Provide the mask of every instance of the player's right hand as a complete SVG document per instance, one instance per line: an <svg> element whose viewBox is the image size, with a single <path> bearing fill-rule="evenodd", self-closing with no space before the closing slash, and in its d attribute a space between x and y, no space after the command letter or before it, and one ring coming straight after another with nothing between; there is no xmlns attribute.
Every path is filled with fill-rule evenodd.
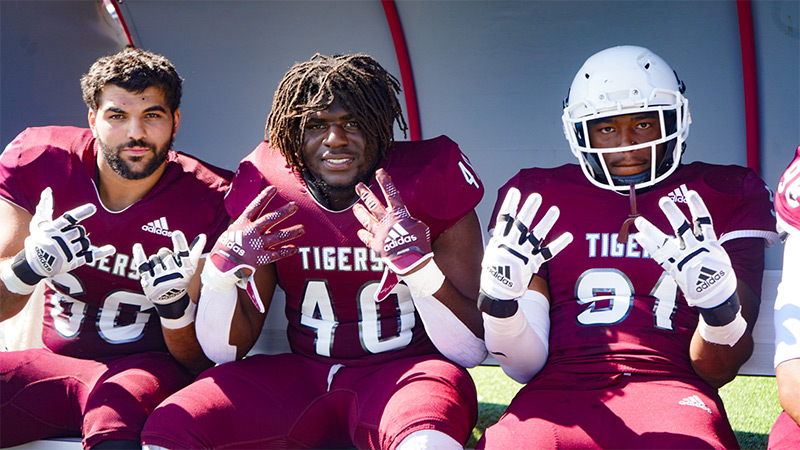
<svg viewBox="0 0 800 450"><path fill-rule="evenodd" d="M522 195L516 188L510 188L498 213L496 225L483 257L480 285L481 293L495 300L514 300L519 298L525 293L533 276L544 262L548 261L566 247L573 239L571 233L564 233L546 246L543 241L559 216L559 209L553 205L537 225L530 231L533 220L542 202L542 197L537 192L529 195L522 207L516 212Z"/></svg>
<svg viewBox="0 0 800 450"><path fill-rule="evenodd" d="M236 273L241 278L246 279L259 267L292 255L298 251L295 245L284 243L303 234L304 226L300 224L274 231L271 229L296 212L298 207L292 202L272 212L264 213L265 207L278 191L274 186L268 186L254 199L244 211L217 240L209 258L216 268L224 275Z"/></svg>
<svg viewBox="0 0 800 450"><path fill-rule="evenodd" d="M141 244L136 242L133 246L133 262L140 276L140 281L145 295L149 301L153 303L162 321L169 328L179 328L174 325L178 319L183 319L189 309L191 300L188 294L188 289L190 282L194 275L206 242L206 236L202 233L196 237L190 246L181 230L176 230L172 234L173 251L163 247L154 255L147 257ZM180 323L185 326L195 318L190 317Z"/></svg>
<svg viewBox="0 0 800 450"><path fill-rule="evenodd" d="M259 312L266 312L256 292L251 292L248 283L250 277L259 266L266 265L297 253L296 245L284 243L304 234L304 226L300 224L275 231L271 229L296 212L298 207L292 201L272 212L264 213L265 207L278 191L274 186L268 186L255 198L238 218L230 224L227 230L220 235L208 258L211 264L205 264L201 277L204 286L210 287L218 291L226 291L236 285L247 290Z"/></svg>
<svg viewBox="0 0 800 450"><path fill-rule="evenodd" d="M57 275L71 271L86 263L91 263L98 259L114 254L117 250L110 244L99 248L92 247L84 227L78 223L96 213L96 206L90 203L84 204L65 213L53 220L53 201L52 190L48 186L41 194L40 201L29 224L30 235L24 240L24 249L16 256L8 269L4 268L2 278L9 290L26 294L32 292L38 282L44 278L51 278Z"/></svg>

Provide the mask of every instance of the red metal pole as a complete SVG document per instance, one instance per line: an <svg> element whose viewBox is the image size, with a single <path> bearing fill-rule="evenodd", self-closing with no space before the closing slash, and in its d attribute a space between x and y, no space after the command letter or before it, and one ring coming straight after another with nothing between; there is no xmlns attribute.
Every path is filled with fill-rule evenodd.
<svg viewBox="0 0 800 450"><path fill-rule="evenodd" d="M413 140L422 140L419 110L414 81L413 73L402 27L394 0L381 0L391 33L400 69L400 75L406 102L406 111L407 115L410 139Z"/></svg>

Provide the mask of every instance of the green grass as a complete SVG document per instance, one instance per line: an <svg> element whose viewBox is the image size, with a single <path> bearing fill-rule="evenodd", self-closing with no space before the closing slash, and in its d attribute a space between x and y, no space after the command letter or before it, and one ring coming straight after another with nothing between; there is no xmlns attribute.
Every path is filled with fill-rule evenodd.
<svg viewBox="0 0 800 450"><path fill-rule="evenodd" d="M742 449L766 449L769 431L781 410L777 395L777 389L774 377L739 376L732 382L722 388L720 392L731 423ZM469 370L477 387L479 406L478 421L467 444L467 448L474 448L486 428L497 421L513 397L522 386L506 376L498 366L480 366Z"/></svg>

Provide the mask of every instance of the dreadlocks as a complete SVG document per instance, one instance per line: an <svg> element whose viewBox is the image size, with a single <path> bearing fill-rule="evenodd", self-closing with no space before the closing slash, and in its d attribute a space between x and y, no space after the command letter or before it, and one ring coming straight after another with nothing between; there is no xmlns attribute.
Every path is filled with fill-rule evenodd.
<svg viewBox="0 0 800 450"><path fill-rule="evenodd" d="M267 120L265 135L273 148L278 148L292 167L302 171L306 166L301 155L303 143L303 131L310 113L325 110L336 100L359 122L365 133L367 149L376 151L380 161L393 142L393 127L395 120L405 135L407 128L397 96L401 89L398 81L370 56L361 54L329 56L316 54L309 61L297 63L286 73L275 94L271 111Z"/></svg>

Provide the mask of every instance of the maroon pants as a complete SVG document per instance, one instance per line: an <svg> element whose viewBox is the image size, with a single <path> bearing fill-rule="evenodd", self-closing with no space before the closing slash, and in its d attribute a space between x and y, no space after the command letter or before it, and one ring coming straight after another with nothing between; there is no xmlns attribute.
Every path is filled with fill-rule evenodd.
<svg viewBox="0 0 800 450"><path fill-rule="evenodd" d="M715 389L700 380L679 380L647 375L586 376L570 375L574 387L564 387L564 373L558 386L537 380L521 389L498 422L487 429L477 448L498 449L521 448L577 448L588 449L613 448L618 449L675 448L706 449L738 448L738 443L729 423L721 401Z"/></svg>
<svg viewBox="0 0 800 450"><path fill-rule="evenodd" d="M768 449L773 450L794 450L800 448L800 426L783 410L778 417L769 434Z"/></svg>
<svg viewBox="0 0 800 450"><path fill-rule="evenodd" d="M151 414L142 433L142 443L170 448L299 448L355 446L362 448L392 449L410 433L424 429L438 429L465 444L477 419L477 401L475 387L467 371L441 358L424 357L406 358L375 366L338 368L294 354L258 355L207 370L191 385L173 395Z"/></svg>
<svg viewBox="0 0 800 450"><path fill-rule="evenodd" d="M90 447L104 440L140 440L140 432L148 415L157 405L171 394L189 383L194 378L166 352L151 352L101 360L86 360L56 354L46 349L33 349L0 353L0 447L12 446L49 437L66 436L83 436L83 446Z"/></svg>

